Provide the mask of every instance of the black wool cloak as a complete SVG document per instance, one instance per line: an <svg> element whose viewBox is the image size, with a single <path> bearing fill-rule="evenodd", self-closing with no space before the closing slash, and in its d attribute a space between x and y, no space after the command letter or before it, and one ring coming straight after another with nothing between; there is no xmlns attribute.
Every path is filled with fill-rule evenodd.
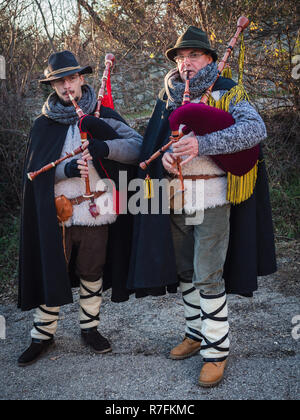
<svg viewBox="0 0 300 420"><path fill-rule="evenodd" d="M62 234L57 219L54 198L54 188L55 170L51 170L40 175L32 181L28 180L27 173L34 171L60 158L69 126L58 123L44 116L40 116L35 121L31 130L25 158L23 180L23 194L21 218L19 264L19 289L18 306L23 310L30 310L44 304L50 307L60 306L73 302L72 287L79 286L79 280L76 276L73 262L77 256L73 253L68 268L65 261L62 240ZM107 253L107 261L104 271L104 290L112 287L112 301L119 302L127 300L129 295L126 285L129 266L131 241L133 221L131 215L120 215L115 223L109 226L109 235ZM107 178L102 168L103 165L111 178L117 182L118 170L127 170L128 181L135 177L136 169L133 165L126 165L103 159L101 167L98 161L92 161L101 178ZM100 116L104 118L112 118L125 122L115 111L102 106ZM106 134L102 139L98 134L92 136L102 140L107 140L119 137L107 124Z"/></svg>
<svg viewBox="0 0 300 420"><path fill-rule="evenodd" d="M237 294L251 297L257 288L257 277L267 275L276 271L276 261L273 228L267 176L261 149L257 181L255 191L251 198L239 205L231 206L230 227L230 240L224 270L224 276L227 293ZM128 285L128 289L146 289L157 288L172 291L176 290L178 282L176 271L175 256L169 215L160 214L156 215L150 214L138 214L134 219L133 246ZM140 161L144 161L168 142L171 132L168 120L170 113L166 108L166 96L162 90L158 99L144 137ZM152 179L161 179L165 177L165 172L160 157L144 171L140 169L137 176L144 179L147 172ZM220 77L215 85L213 90L230 90L235 84L232 80Z"/></svg>

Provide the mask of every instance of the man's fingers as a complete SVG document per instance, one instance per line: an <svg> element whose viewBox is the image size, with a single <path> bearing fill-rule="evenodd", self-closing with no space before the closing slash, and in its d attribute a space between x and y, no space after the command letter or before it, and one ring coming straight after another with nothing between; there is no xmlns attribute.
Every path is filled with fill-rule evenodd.
<svg viewBox="0 0 300 420"><path fill-rule="evenodd" d="M191 161L193 158L194 160L195 155L190 155L189 157L180 163L181 167L185 165Z"/></svg>
<svg viewBox="0 0 300 420"><path fill-rule="evenodd" d="M179 150L175 152L174 151L174 156L177 158L182 156L186 156L192 154L193 150L190 148L184 148L183 150L183 148Z"/></svg>
<svg viewBox="0 0 300 420"><path fill-rule="evenodd" d="M166 155L165 157L165 161L170 164L171 164L171 165L175 163L175 160L172 155Z"/></svg>
<svg viewBox="0 0 300 420"><path fill-rule="evenodd" d="M173 144L173 150L175 158L183 156L190 155L196 156L198 154L199 150L199 146L197 138L194 136L190 136L186 138L184 138Z"/></svg>
<svg viewBox="0 0 300 420"><path fill-rule="evenodd" d="M78 160L77 161L78 169L80 166L85 167L87 166L87 162L84 160L80 160L82 159Z"/></svg>
<svg viewBox="0 0 300 420"><path fill-rule="evenodd" d="M189 144L190 143L190 139L182 139L180 140L172 145L173 149L173 150L179 147L185 146Z"/></svg>
<svg viewBox="0 0 300 420"><path fill-rule="evenodd" d="M194 140L193 136L188 138L182 139L172 145L174 151L175 150L178 148L187 147L185 146L190 146Z"/></svg>
<svg viewBox="0 0 300 420"><path fill-rule="evenodd" d="M86 161L79 159L81 160L77 160L78 169L82 178L87 178L88 176L89 171L88 168L88 163Z"/></svg>
<svg viewBox="0 0 300 420"><path fill-rule="evenodd" d="M82 154L82 158L86 161L88 160L92 160L93 159L88 150L87 148Z"/></svg>
<svg viewBox="0 0 300 420"><path fill-rule="evenodd" d="M87 149L88 145L89 145L89 141L85 141L82 145L82 149L84 150Z"/></svg>
<svg viewBox="0 0 300 420"><path fill-rule="evenodd" d="M178 175L178 171L176 165L176 159L175 159L173 154L167 153L166 153L163 158L162 162L164 167L168 172Z"/></svg>

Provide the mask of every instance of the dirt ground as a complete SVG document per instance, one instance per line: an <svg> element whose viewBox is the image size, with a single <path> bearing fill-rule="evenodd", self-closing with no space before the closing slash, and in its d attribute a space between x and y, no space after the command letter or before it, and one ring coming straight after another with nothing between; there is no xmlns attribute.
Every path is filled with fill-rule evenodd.
<svg viewBox="0 0 300 420"><path fill-rule="evenodd" d="M160 297L149 297L142 299L131 297L129 301L121 304L112 303L109 298L109 291L105 293L99 330L112 342L114 352L97 357L81 344L78 320L78 293L74 291L74 304L62 308L59 328L56 338L56 347L35 364L24 369L17 366L17 358L30 342L30 330L32 326L32 312L22 313L16 307L14 290L11 294L0 297L0 314L6 318L6 340L0 340L0 361L1 365L0 400L77 400L81 399L104 400L166 400L187 401L210 400L299 400L300 358L299 354L300 334L299 266L300 242L290 241L277 243L278 273L259 279L259 289L252 299L229 295L229 306L231 325L231 353L224 380L217 388L205 389L198 387L197 383L202 361L199 355L182 361L174 361L168 358L169 350L180 341L184 332L184 321L182 301L179 293Z"/></svg>

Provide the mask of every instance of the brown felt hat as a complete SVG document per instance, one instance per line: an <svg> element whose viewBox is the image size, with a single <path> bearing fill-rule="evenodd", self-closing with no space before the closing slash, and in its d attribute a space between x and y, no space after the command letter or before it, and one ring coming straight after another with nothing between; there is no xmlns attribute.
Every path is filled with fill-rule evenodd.
<svg viewBox="0 0 300 420"><path fill-rule="evenodd" d="M44 73L46 79L39 80L41 84L50 84L50 82L76 73L83 74L92 73L93 71L90 66L81 67L78 63L77 59L75 58L74 54L66 50L58 53L54 53L49 57L48 62L48 66Z"/></svg>

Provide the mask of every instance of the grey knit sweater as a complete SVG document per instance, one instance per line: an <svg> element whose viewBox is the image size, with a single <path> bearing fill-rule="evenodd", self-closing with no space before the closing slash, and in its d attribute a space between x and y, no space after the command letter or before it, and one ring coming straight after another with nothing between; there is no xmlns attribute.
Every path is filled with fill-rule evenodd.
<svg viewBox="0 0 300 420"><path fill-rule="evenodd" d="M196 136L199 144L199 155L213 155L234 153L243 150L252 148L267 137L266 127L262 119L253 106L247 101L242 101L236 104L232 100L229 107L229 111L236 122L228 128L202 136ZM216 91L213 95L217 100L223 96L228 91Z"/></svg>

